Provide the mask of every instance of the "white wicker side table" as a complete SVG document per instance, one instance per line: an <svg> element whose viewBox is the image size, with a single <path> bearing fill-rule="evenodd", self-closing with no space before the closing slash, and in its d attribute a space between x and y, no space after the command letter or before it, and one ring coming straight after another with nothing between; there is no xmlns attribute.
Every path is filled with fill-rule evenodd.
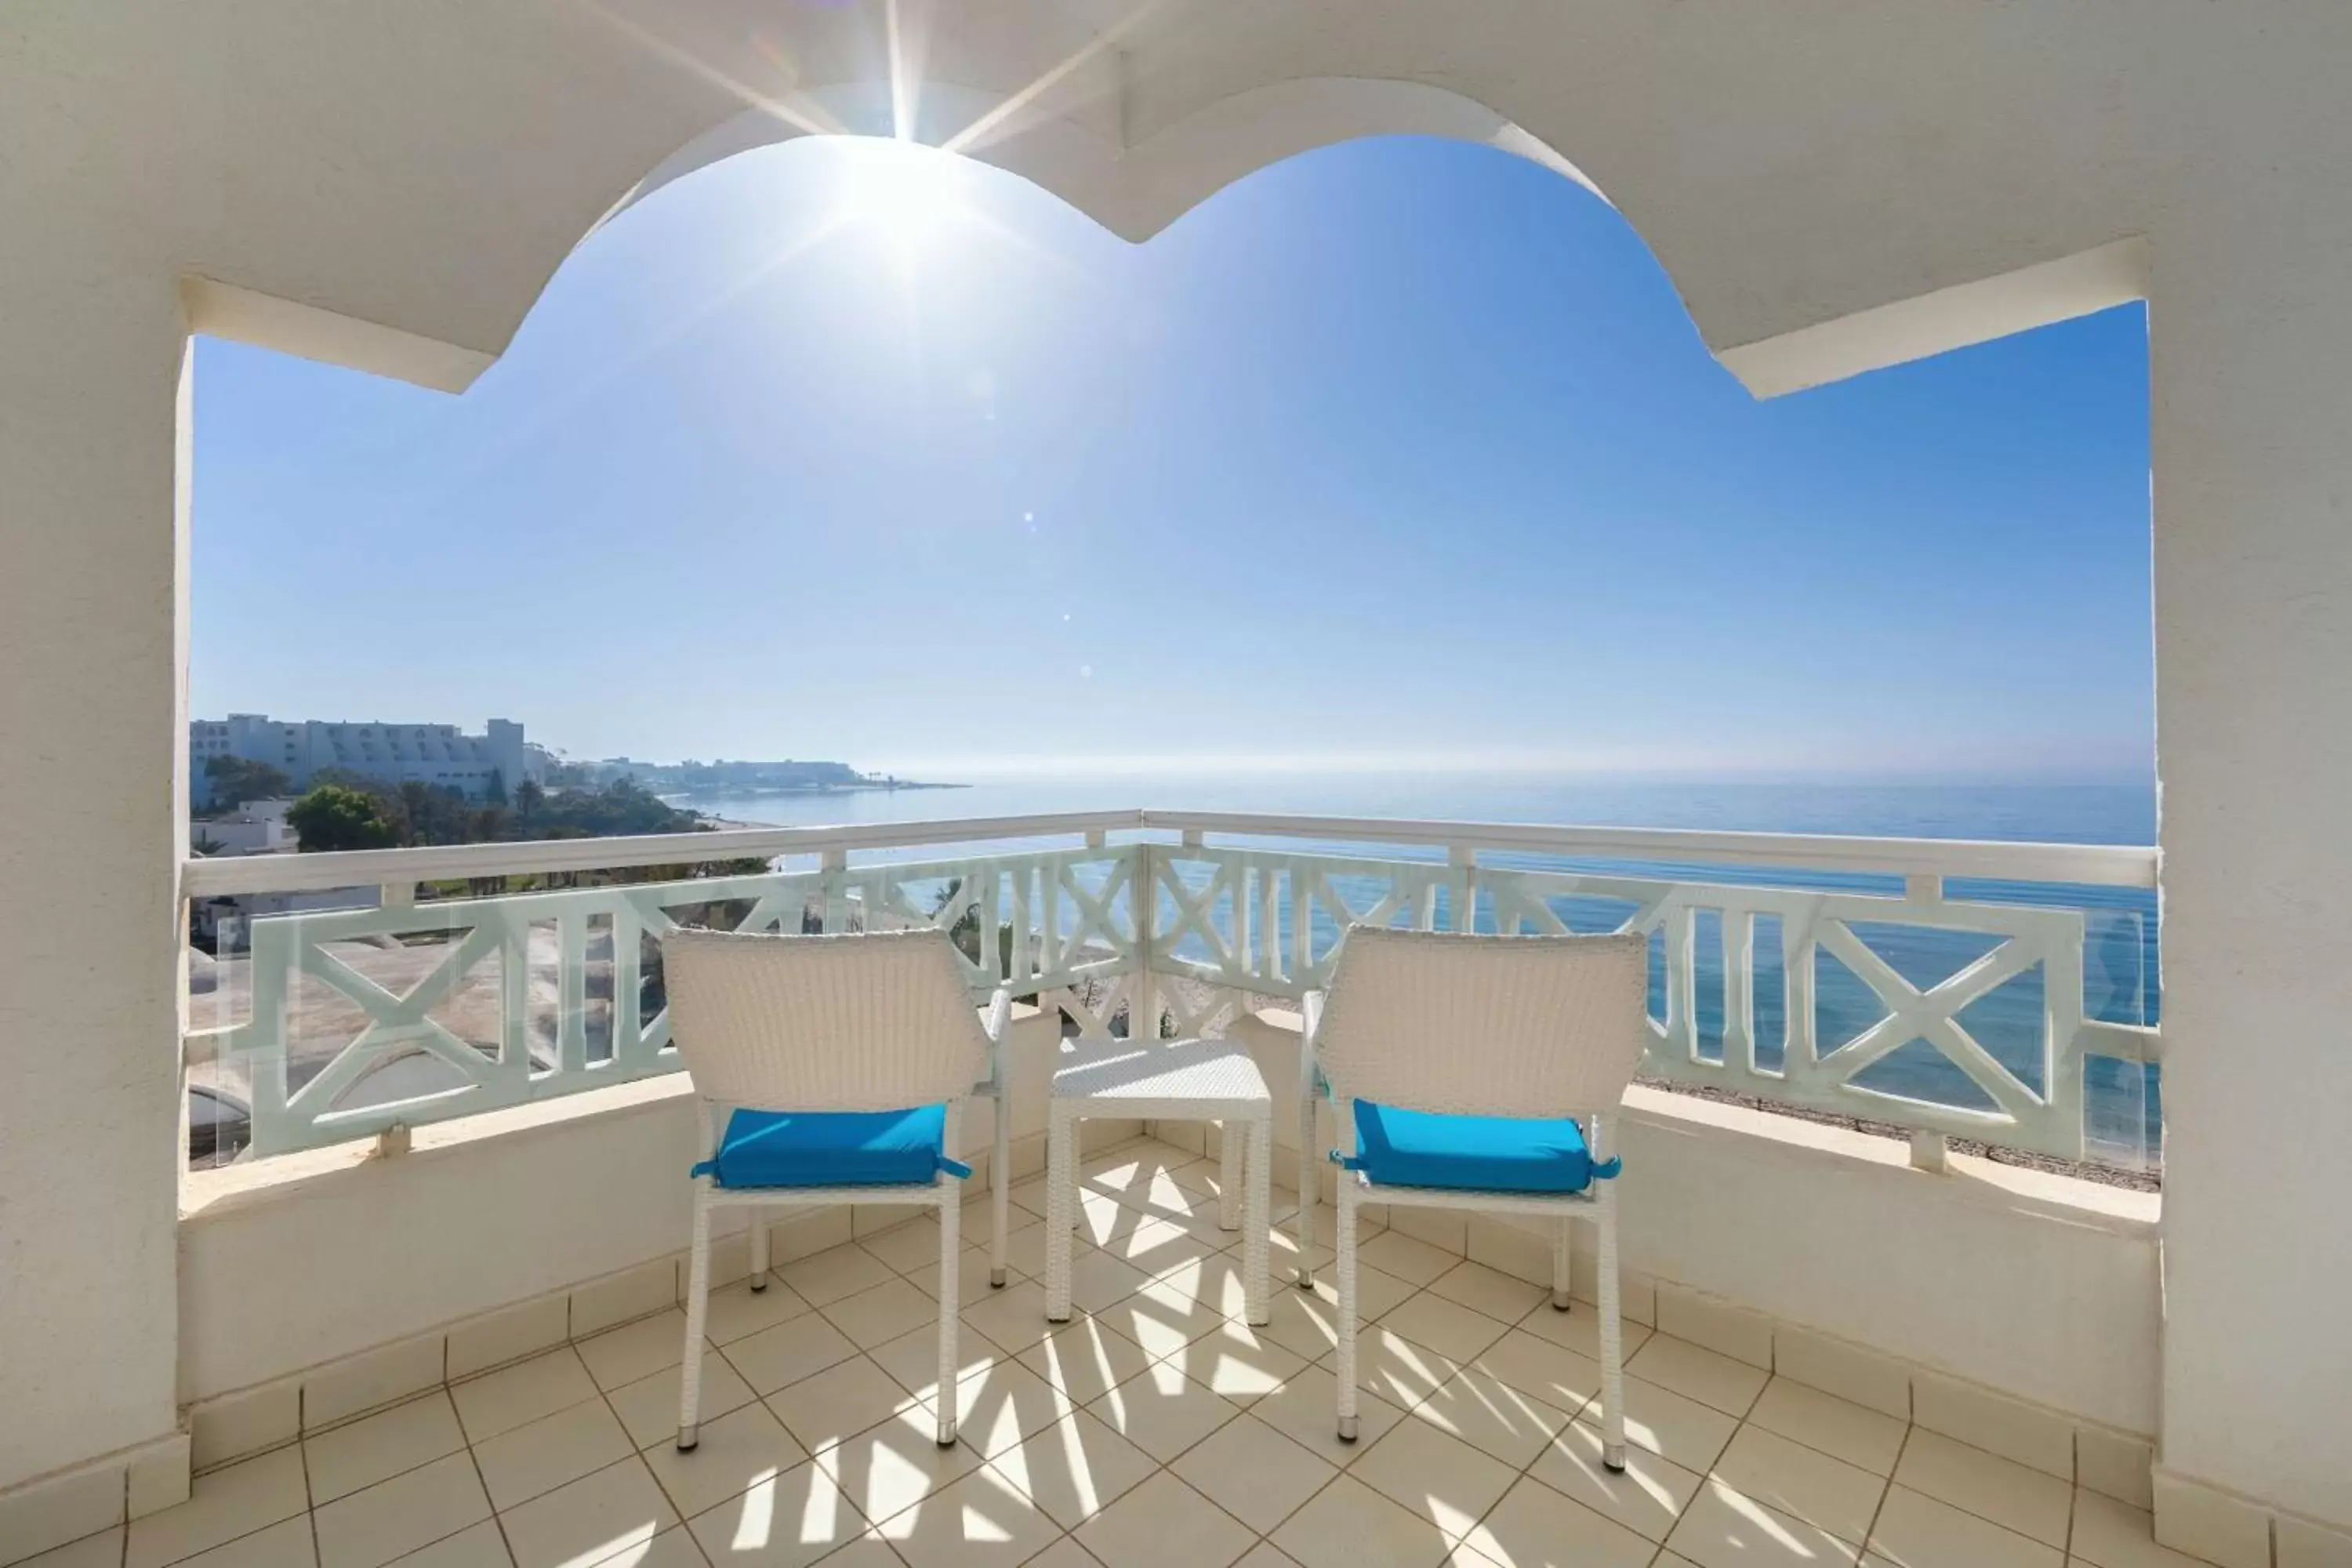
<svg viewBox="0 0 2352 1568"><path fill-rule="evenodd" d="M1243 1229L1245 1316L1253 1325L1269 1321L1269 1221L1272 1102L1265 1079L1243 1044L1220 1038L1131 1043L1111 1039L1078 1042L1076 1053L1064 1057L1053 1078L1048 1130L1047 1317L1057 1323L1071 1317L1071 1234L1077 1218L1077 1123L1088 1116L1126 1120L1214 1121L1223 1123L1220 1225Z"/></svg>

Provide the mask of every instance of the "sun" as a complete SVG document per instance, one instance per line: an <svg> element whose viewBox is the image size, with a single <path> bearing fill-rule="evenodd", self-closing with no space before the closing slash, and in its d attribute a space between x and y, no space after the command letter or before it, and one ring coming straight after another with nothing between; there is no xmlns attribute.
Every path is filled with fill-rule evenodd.
<svg viewBox="0 0 2352 1568"><path fill-rule="evenodd" d="M904 254L917 252L968 215L958 157L953 154L904 142L877 141L860 145L845 163L838 205L839 216L850 226L871 232Z"/></svg>

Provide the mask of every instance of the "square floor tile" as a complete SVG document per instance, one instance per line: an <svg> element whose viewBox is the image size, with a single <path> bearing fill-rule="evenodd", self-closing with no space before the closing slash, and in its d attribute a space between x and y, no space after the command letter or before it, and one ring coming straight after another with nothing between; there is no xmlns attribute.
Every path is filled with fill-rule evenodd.
<svg viewBox="0 0 2352 1568"><path fill-rule="evenodd" d="M1541 1453L1527 1473L1538 1480L1610 1520L1652 1540L1664 1542L1703 1483L1701 1475L1628 1443L1626 1469L1612 1472L1602 1462L1602 1437L1597 1429L1579 1422L1570 1424Z"/></svg>
<svg viewBox="0 0 2352 1568"><path fill-rule="evenodd" d="M937 1215L926 1213L882 1232L862 1237L857 1245L899 1274L908 1274L928 1265L936 1266L940 1257L940 1235ZM986 1238L986 1223L983 1217L979 1237L965 1234L960 1238L965 1246Z"/></svg>
<svg viewBox="0 0 2352 1568"><path fill-rule="evenodd" d="M785 1284L810 1305L820 1308L896 1278L898 1273L874 1255L852 1242L831 1247L782 1266L776 1273Z"/></svg>
<svg viewBox="0 0 2352 1568"><path fill-rule="evenodd" d="M989 1465L1064 1529L1074 1529L1155 1473L1159 1463L1092 1415L1080 1410L995 1455Z"/></svg>
<svg viewBox="0 0 2352 1568"><path fill-rule="evenodd" d="M1226 1568L1255 1543L1253 1533L1171 1473L1162 1471L1110 1504L1074 1531L1080 1544L1108 1568Z"/></svg>
<svg viewBox="0 0 2352 1568"><path fill-rule="evenodd" d="M1463 1255L1408 1237L1390 1229L1359 1243L1358 1260L1417 1287L1424 1287L1465 1260Z"/></svg>
<svg viewBox="0 0 2352 1568"><path fill-rule="evenodd" d="M1075 1404L1087 1404L1112 1387L1140 1373L1152 1359L1136 1342L1103 1328L1090 1318L1078 1317L1020 1352L1019 1363L1068 1394Z"/></svg>
<svg viewBox="0 0 2352 1568"><path fill-rule="evenodd" d="M1036 1343L1059 1326L1048 1322L1045 1316L1046 1298L1043 1286L1025 1279L992 1292L989 1299L962 1311L961 1327L1011 1355Z"/></svg>
<svg viewBox="0 0 2352 1568"><path fill-rule="evenodd" d="M1437 1526L1345 1474L1316 1495L1270 1537L1274 1545L1305 1568L1433 1568L1448 1560L1454 1547Z"/></svg>
<svg viewBox="0 0 2352 1568"><path fill-rule="evenodd" d="M1426 1423L1409 1418L1395 1426L1350 1468L1351 1476L1439 1527L1450 1542L1458 1542L1509 1488L1516 1477L1515 1469Z"/></svg>
<svg viewBox="0 0 2352 1568"><path fill-rule="evenodd" d="M1255 1331L1311 1362L1322 1359L1337 1343L1337 1308L1328 1292L1320 1289L1311 1291L1297 1289L1286 1275L1276 1271L1271 1287L1269 1321Z"/></svg>
<svg viewBox="0 0 2352 1568"><path fill-rule="evenodd" d="M1088 1411L1114 1430L1165 1464L1241 1413L1241 1407L1191 1379L1172 1363L1160 1363L1150 1365L1143 1374L1116 1387L1087 1406Z"/></svg>
<svg viewBox="0 0 2352 1568"><path fill-rule="evenodd" d="M2060 1568L2064 1560L2061 1551L1897 1484L1890 1488L1868 1542L1874 1558L1883 1558L1903 1568Z"/></svg>
<svg viewBox="0 0 2352 1568"><path fill-rule="evenodd" d="M1703 1474L1711 1468L1738 1424L1731 1415L1629 1375L1622 1384L1625 1399L1624 1428L1629 1445L1641 1447ZM1577 1420L1601 1429L1604 1415L1598 1396L1577 1415Z"/></svg>
<svg viewBox="0 0 2352 1568"><path fill-rule="evenodd" d="M746 1490L761 1480L795 1468L808 1457L805 1450L763 1405L754 1404L700 1425L696 1447L681 1453L674 1444L656 1445L644 1451L644 1461L682 1519L696 1516Z"/></svg>
<svg viewBox="0 0 2352 1568"><path fill-rule="evenodd" d="M816 1462L870 1521L886 1521L978 1467L983 1458L975 1448L960 1441L943 1449L936 1442L936 1421L928 1410L916 1408L890 1421L828 1447L816 1456Z"/></svg>
<svg viewBox="0 0 2352 1568"><path fill-rule="evenodd" d="M957 1295L960 1307L969 1309L987 1300L998 1289L990 1283L990 1266L985 1252L976 1249L966 1249L959 1258ZM907 1272L905 1280L936 1303L939 1294L940 1267L936 1261ZM1017 1277L1008 1268L1008 1279Z"/></svg>
<svg viewBox="0 0 2352 1568"><path fill-rule="evenodd" d="M1737 1417L1745 1415L1770 1375L1757 1367L1671 1336L1654 1333L1624 1364L1628 1373Z"/></svg>
<svg viewBox="0 0 2352 1568"><path fill-rule="evenodd" d="M859 1347L824 1317L814 1314L794 1319L741 1339L723 1348L721 1352L755 1393L763 1396L856 1354Z"/></svg>
<svg viewBox="0 0 2352 1568"><path fill-rule="evenodd" d="M1906 1424L1888 1415L1784 1377L1777 1377L1768 1384L1748 1415L1748 1423L1790 1438L1832 1457L1883 1476L1892 1475L1903 1446Z"/></svg>
<svg viewBox="0 0 2352 1568"><path fill-rule="evenodd" d="M866 1356L914 1398L930 1399L938 1387L938 1339L936 1328L919 1329L869 1351ZM981 1334L971 1331L967 1321L956 1338L957 1381L1009 1359L1008 1352Z"/></svg>
<svg viewBox="0 0 2352 1568"><path fill-rule="evenodd" d="M1339 1468L1349 1468L1406 1415L1403 1410L1373 1394L1360 1389L1357 1401L1359 1438L1353 1443L1341 1442L1337 1436L1337 1379L1328 1368L1309 1367L1296 1374L1273 1394L1251 1405L1249 1413Z"/></svg>
<svg viewBox="0 0 2352 1568"><path fill-rule="evenodd" d="M1576 1414L1598 1394L1601 1384L1600 1363L1583 1354L1521 1330L1513 1330L1496 1341L1469 1363L1467 1370L1481 1372L1552 1408Z"/></svg>
<svg viewBox="0 0 2352 1568"><path fill-rule="evenodd" d="M1419 1403L1461 1371L1463 1364L1382 1328L1374 1327L1360 1334L1357 1343L1357 1380L1359 1386L1406 1409ZM1318 1363L1336 1372L1337 1351Z"/></svg>
<svg viewBox="0 0 2352 1568"><path fill-rule="evenodd" d="M1030 1568L1101 1568L1101 1564L1071 1537L1065 1536L1031 1561Z"/></svg>
<svg viewBox="0 0 2352 1568"><path fill-rule="evenodd" d="M512 1559L499 1524L495 1519L480 1522L396 1561L391 1568L512 1568Z"/></svg>
<svg viewBox="0 0 2352 1568"><path fill-rule="evenodd" d="M1469 1535L1464 1544L1499 1568L1645 1568L1656 1552L1655 1542L1530 1479L1521 1479Z"/></svg>
<svg viewBox="0 0 2352 1568"><path fill-rule="evenodd" d="M1570 1413L1545 1404L1475 1367L1466 1367L1412 1410L1412 1418L1428 1422L1514 1468L1524 1468L1570 1419Z"/></svg>
<svg viewBox="0 0 2352 1568"><path fill-rule="evenodd" d="M1471 1360L1506 1333L1509 1326L1445 1298L1423 1290L1404 1301L1380 1319L1381 1325L1410 1341L1437 1352L1460 1363Z"/></svg>
<svg viewBox="0 0 2352 1568"><path fill-rule="evenodd" d="M1193 1341L1216 1331L1229 1319L1213 1297L1195 1296L1182 1280L1205 1265L1189 1265L1090 1316L1096 1323L1137 1342L1155 1359L1173 1354Z"/></svg>
<svg viewBox="0 0 2352 1568"><path fill-rule="evenodd" d="M298 1444L196 1476L187 1500L129 1522L124 1562L131 1568L158 1568L300 1514L309 1507L303 1455Z"/></svg>
<svg viewBox="0 0 2352 1568"><path fill-rule="evenodd" d="M1264 1337L1259 1331L1238 1321L1228 1321L1210 1333L1194 1340L1166 1358L1193 1379L1221 1395L1244 1405L1267 1395L1309 1365L1304 1358Z"/></svg>
<svg viewBox="0 0 2352 1568"><path fill-rule="evenodd" d="M1701 1568L1822 1568L1828 1564L1853 1565L1859 1555L1858 1546L1758 1502L1718 1482L1705 1483L1665 1544L1672 1552Z"/></svg>
<svg viewBox="0 0 2352 1568"><path fill-rule="evenodd" d="M16 1568L120 1568L123 1558L125 1528L119 1525L43 1552L20 1563ZM299 1519L307 1536L308 1518Z"/></svg>
<svg viewBox="0 0 2352 1568"><path fill-rule="evenodd" d="M1003 1476L985 1467L962 1477L898 1515L879 1524L877 1531L911 1568L1013 1568L1037 1553L1061 1534L1061 1528Z"/></svg>
<svg viewBox="0 0 2352 1568"><path fill-rule="evenodd" d="M916 1400L869 1357L860 1356L841 1363L776 1392L765 1400L768 1406L802 1447L813 1454L832 1443L873 1427L911 1407Z"/></svg>
<svg viewBox="0 0 2352 1568"><path fill-rule="evenodd" d="M518 1568L586 1568L634 1551L644 1556L658 1535L680 1521L643 1460L634 1456L499 1515Z"/></svg>
<svg viewBox="0 0 2352 1568"><path fill-rule="evenodd" d="M596 1396L599 1390L575 1352L569 1345L452 1385L449 1394L470 1442L476 1443Z"/></svg>
<svg viewBox="0 0 2352 1568"><path fill-rule="evenodd" d="M608 1394L605 1397L636 1447L643 1448L659 1441L675 1440L678 1421L683 1369L672 1367ZM701 1357L698 1418L706 1421L751 1403L757 1396L726 1359L713 1351Z"/></svg>
<svg viewBox="0 0 2352 1568"><path fill-rule="evenodd" d="M1003 1361L958 1383L958 1426L961 1440L990 1457L1073 1412L1076 1407L1066 1394L1016 1361Z"/></svg>
<svg viewBox="0 0 2352 1568"><path fill-rule="evenodd" d="M1338 1468L1266 1424L1246 1415L1225 1425L1181 1457L1170 1467L1177 1475L1253 1531L1262 1534L1272 1531L1339 1473Z"/></svg>
<svg viewBox="0 0 2352 1568"><path fill-rule="evenodd" d="M1509 1325L1514 1324L1549 1296L1547 1289L1481 1264L1465 1260L1431 1282L1427 1288L1429 1293L1452 1300Z"/></svg>
<svg viewBox="0 0 2352 1568"><path fill-rule="evenodd" d="M505 1510L625 1458L636 1449L628 1433L604 1400L596 1398L501 1434L474 1447L474 1457L494 1509Z"/></svg>
<svg viewBox="0 0 2352 1568"><path fill-rule="evenodd" d="M1597 1308L1580 1299L1570 1312L1561 1312L1547 1309L1528 1313L1516 1325L1517 1329L1599 1362L1600 1356L1600 1317ZM1653 1331L1621 1315L1620 1335L1621 1355L1629 1360L1645 1344Z"/></svg>
<svg viewBox="0 0 2352 1568"><path fill-rule="evenodd" d="M319 1508L313 1517L321 1568L376 1568L489 1518L492 1510L469 1454L459 1452Z"/></svg>
<svg viewBox="0 0 2352 1568"><path fill-rule="evenodd" d="M352 1422L308 1436L301 1441L312 1506L320 1505L466 1447L466 1437L446 1393L437 1388L429 1394Z"/></svg>
<svg viewBox="0 0 2352 1568"><path fill-rule="evenodd" d="M895 1278L852 1294L820 1310L828 1321L861 1348L870 1348L929 1324L936 1330L941 1308L938 1300L904 1279Z"/></svg>
<svg viewBox="0 0 2352 1568"><path fill-rule="evenodd" d="M1913 1428L1895 1469L1895 1479L1903 1486L2059 1549L2065 1548L2073 1490L2066 1481L1925 1430Z"/></svg>
<svg viewBox="0 0 2352 1568"><path fill-rule="evenodd" d="M1150 1283L1152 1276L1111 1251L1097 1249L1074 1259L1071 1273L1071 1299L1076 1310L1090 1313L1106 1308Z"/></svg>
<svg viewBox="0 0 2352 1568"><path fill-rule="evenodd" d="M306 1516L290 1519L183 1561L176 1568L315 1568L318 1560L310 1519ZM48 1560L35 1559L33 1568Z"/></svg>
<svg viewBox="0 0 2352 1568"><path fill-rule="evenodd" d="M1103 1242L1101 1249L1154 1279L1222 1250L1216 1242L1164 1219L1147 1220L1130 1231L1119 1233Z"/></svg>
<svg viewBox="0 0 2352 1568"><path fill-rule="evenodd" d="M673 1308L577 1342L573 1346L600 1390L619 1388L665 1368L682 1362L686 1317L683 1311Z"/></svg>
<svg viewBox="0 0 2352 1568"><path fill-rule="evenodd" d="M763 1480L688 1521L689 1531L710 1563L719 1568L799 1568L844 1548L853 1551L870 1527L831 1477L812 1462ZM885 1557L874 1561L896 1567L898 1560L884 1547ZM849 1568L847 1552L836 1562Z"/></svg>
<svg viewBox="0 0 2352 1568"><path fill-rule="evenodd" d="M782 1282L772 1278L764 1290L751 1291L747 1281L740 1280L711 1292L706 1312L705 1337L714 1343L722 1345L813 1311L809 1304Z"/></svg>
<svg viewBox="0 0 2352 1568"><path fill-rule="evenodd" d="M1886 1484L1885 1479L1751 1425L1737 1432L1711 1472L1712 1479L1755 1500L1844 1540L1859 1542L1866 1537Z"/></svg>

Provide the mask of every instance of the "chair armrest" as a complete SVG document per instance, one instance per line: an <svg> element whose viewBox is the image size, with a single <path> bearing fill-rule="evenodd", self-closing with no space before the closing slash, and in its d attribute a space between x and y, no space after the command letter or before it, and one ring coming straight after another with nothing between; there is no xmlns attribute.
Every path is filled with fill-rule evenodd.
<svg viewBox="0 0 2352 1568"><path fill-rule="evenodd" d="M1318 1084L1320 1074L1317 1058L1318 1039L1326 994L1318 990L1307 993L1302 1003L1303 1026L1301 1030L1300 1089L1303 1104L1311 1102L1318 1092Z"/></svg>
<svg viewBox="0 0 2352 1568"><path fill-rule="evenodd" d="M1002 1098L1006 1091L1008 1078L1003 1057L1012 996L1009 987L999 986L992 994L983 1026L988 1043L986 1077L974 1086L976 1092Z"/></svg>

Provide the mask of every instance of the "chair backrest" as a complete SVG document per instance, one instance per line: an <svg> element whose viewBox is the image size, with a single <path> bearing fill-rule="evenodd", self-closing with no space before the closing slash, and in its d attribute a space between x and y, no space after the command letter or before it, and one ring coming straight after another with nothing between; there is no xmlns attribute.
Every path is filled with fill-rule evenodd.
<svg viewBox="0 0 2352 1568"><path fill-rule="evenodd" d="M1552 1118L1614 1110L1633 1077L1647 1041L1648 940L1643 935L1511 936L1400 931L1360 925L1349 930L1329 983L1316 1053L1336 1093L1402 1108L1458 1114Z"/></svg>
<svg viewBox="0 0 2352 1568"><path fill-rule="evenodd" d="M661 942L672 1035L700 1095L709 1100L762 1110L856 1110L901 1109L960 1100L984 1073L989 1043L969 994L961 963L946 931L930 929L899 932L814 936L674 931Z"/></svg>

